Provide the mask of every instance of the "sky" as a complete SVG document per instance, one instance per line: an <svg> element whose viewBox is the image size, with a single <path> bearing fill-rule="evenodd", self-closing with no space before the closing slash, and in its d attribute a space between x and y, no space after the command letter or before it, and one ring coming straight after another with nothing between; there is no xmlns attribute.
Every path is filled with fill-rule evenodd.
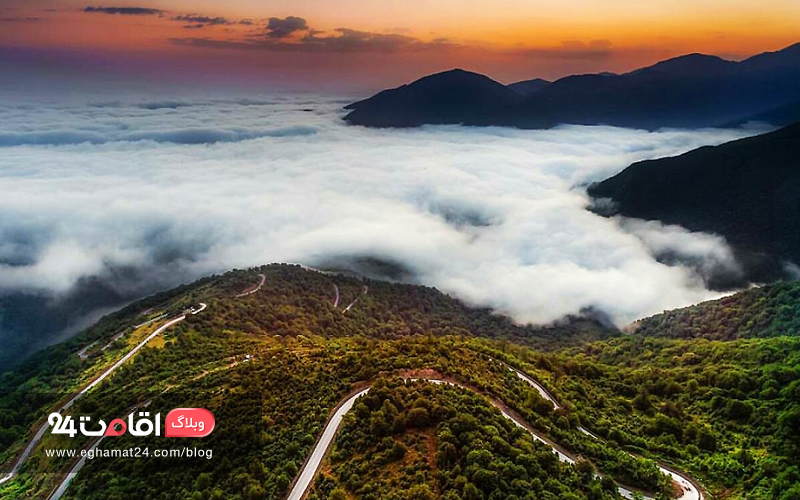
<svg viewBox="0 0 800 500"><path fill-rule="evenodd" d="M0 63L14 75L19 86L32 80L57 79L62 85L94 79L217 86L303 90L364 90L396 85L433 72L459 67L485 73L504 83L536 77L552 79L575 73L606 71L623 72L681 54L699 51L737 60L767 50L777 50L800 41L800 2L793 0L602 0L567 0L556 2L540 0L353 0L129 0L0 0Z"/></svg>

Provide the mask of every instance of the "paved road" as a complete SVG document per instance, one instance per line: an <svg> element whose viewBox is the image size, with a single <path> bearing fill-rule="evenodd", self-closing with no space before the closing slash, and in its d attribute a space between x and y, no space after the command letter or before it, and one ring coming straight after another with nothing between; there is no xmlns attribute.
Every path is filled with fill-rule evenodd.
<svg viewBox="0 0 800 500"><path fill-rule="evenodd" d="M81 397L101 382L120 366L134 355L151 340L163 332L163 331L185 319L187 315L181 315L158 328L144 340L102 374L64 404L57 411L62 412L69 408ZM0 479L0 485L13 478L17 473L20 467L25 461L42 438L49 427L49 422L45 420L27 446L12 468L10 472ZM191 315L197 314L205 309L208 305L201 303L199 308L195 310L189 310Z"/></svg>
<svg viewBox="0 0 800 500"><path fill-rule="evenodd" d="M235 296L237 298L243 297L251 294L255 293L261 289L265 282L266 278L267 277L263 274L259 274L258 276L260 277L260 281L257 286L253 289L248 291L243 292Z"/></svg>
<svg viewBox="0 0 800 500"><path fill-rule="evenodd" d="M83 456L66 475L55 491L51 495L47 500L58 500L63 496L72 480L73 480L80 470L85 465L87 458ZM101 436L87 449L87 453L94 451L106 436ZM135 413L138 410L149 405L151 401L149 401L143 405L134 408L128 416L129 417Z"/></svg>
<svg viewBox="0 0 800 500"><path fill-rule="evenodd" d="M357 297L343 310L343 314L350 310L359 300L362 296L367 294L368 292L368 286L365 285L361 294Z"/></svg>
<svg viewBox="0 0 800 500"><path fill-rule="evenodd" d="M345 400L337 409L327 424L322 435L304 466L289 495L287 500L301 500L308 490L315 475L344 417L350 410L353 406L356 400L368 392L370 388L366 388Z"/></svg>
<svg viewBox="0 0 800 500"><path fill-rule="evenodd" d="M345 414L351 409L358 398L369 392L368 387L344 400L337 409L326 425L322 435L302 469L290 492L287 500L302 500L309 490L313 480L332 442ZM506 411L506 406L499 401L492 398L487 398L493 406L499 409L502 415L519 427L527 431L536 440L548 445L562 462L573 464L579 459L556 447L548 438L537 433L524 422ZM673 478L683 489L683 495L677 500L704 500L702 493L692 481L676 472L660 467L662 472ZM523 373L513 368L508 368L513 371L522 379L538 390L543 397L554 404L554 408L560 408L557 402L545 388ZM634 492L619 485L618 490L622 496L630 499L634 498ZM473 390L462 385L431 378L426 380L433 383L455 385ZM652 498L644 495L646 499Z"/></svg>
<svg viewBox="0 0 800 500"><path fill-rule="evenodd" d="M662 473L672 478L681 488L683 494L676 500L703 500L704 497L702 492L691 479L682 475L659 464L659 468ZM555 398L545 388L525 374L511 367L507 367L512 371L516 373L519 378L525 381L536 389L541 394L543 398L549 401L554 405L554 409L561 408ZM578 427L579 431L594 439L600 440L601 438L584 427ZM626 498L634 498L634 492L623 487L620 487L620 494Z"/></svg>
<svg viewBox="0 0 800 500"><path fill-rule="evenodd" d="M523 373L519 371L509 368L512 371L521 379L536 389L542 397L544 399L552 403L555 411L561 408L561 407L552 395L540 384Z"/></svg>
<svg viewBox="0 0 800 500"><path fill-rule="evenodd" d="M287 500L301 500L306 495L342 421L345 414L349 412L358 398L369 392L369 387L347 398L342 402L326 425L322 435L300 473L289 494ZM516 425L530 433L535 439L552 447L552 442L532 431L526 424L505 411L505 406L500 402L488 397L490 402L501 411L502 415L510 420ZM425 380L432 383L453 385L472 390L472 389L453 382L430 378L411 378L407 380ZM553 447L553 449L560 459L573 464L575 460Z"/></svg>
<svg viewBox="0 0 800 500"><path fill-rule="evenodd" d="M66 491L69 485L81 468L85 465L87 459L84 455L67 474L64 479L48 500L56 500L60 499ZM95 450L105 437L106 436L100 436L88 450L90 452Z"/></svg>

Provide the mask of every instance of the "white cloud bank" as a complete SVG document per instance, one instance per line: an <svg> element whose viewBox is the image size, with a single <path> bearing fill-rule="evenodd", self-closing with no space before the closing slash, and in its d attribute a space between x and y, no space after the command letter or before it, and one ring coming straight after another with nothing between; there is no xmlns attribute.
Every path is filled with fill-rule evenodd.
<svg viewBox="0 0 800 500"><path fill-rule="evenodd" d="M713 297L692 269L660 263L652 256L664 251L723 262L731 256L721 239L655 225L601 218L585 210L588 200L580 185L612 175L634 161L679 153L706 144L718 143L742 136L742 131L639 131L600 127L563 127L542 132L493 128L429 127L417 130L374 130L344 126L339 119L340 101L319 97L300 96L252 100L210 100L33 106L0 105L0 292L66 293L81 277L102 276L111 268L148 269L138 279L156 280L160 287L230 268L285 261L312 264L343 256L370 256L391 259L414 270L419 283L435 286L470 303L489 306L525 322L548 322L587 307L602 309L620 325L646 315ZM142 283L119 283L134 288Z"/></svg>

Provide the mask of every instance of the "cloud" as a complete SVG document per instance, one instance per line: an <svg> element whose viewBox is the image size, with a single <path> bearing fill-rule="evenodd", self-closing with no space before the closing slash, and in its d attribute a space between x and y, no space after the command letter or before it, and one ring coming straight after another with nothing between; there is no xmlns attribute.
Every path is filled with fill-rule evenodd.
<svg viewBox="0 0 800 500"><path fill-rule="evenodd" d="M424 48L434 46L445 46L440 42L433 44L425 43L415 38L406 35L374 33L345 28L338 28L335 35L319 36L311 33L302 40L303 46L310 50L316 50L328 52L394 52L401 49L418 48Z"/></svg>
<svg viewBox="0 0 800 500"><path fill-rule="evenodd" d="M51 303L100 281L122 300L215 272L273 262L297 262L313 265L342 262L386 269L385 263L409 280L436 287L474 305L491 307L522 322L545 323L588 308L605 312L620 326L642 316L716 297L704 284L703 270L719 264L736 267L723 240L674 228L603 218L584 209L590 203L581 185L610 176L636 160L670 155L744 136L742 130L647 131L571 126L542 131L444 126L407 130L376 130L343 125L340 99L333 97L273 95L259 100L152 97L139 101L128 96L102 105L0 103L0 135L5 145L0 156L0 297L23 293L46 297ZM670 251L682 259L663 259Z"/></svg>
<svg viewBox="0 0 800 500"><path fill-rule="evenodd" d="M93 13L101 13L113 15L145 16L154 15L159 15L163 14L163 11L158 9L141 7L102 7L88 6L84 8L84 12Z"/></svg>
<svg viewBox="0 0 800 500"><path fill-rule="evenodd" d="M41 18L37 17L5 17L0 19L0 23L22 23L37 22L41 21Z"/></svg>
<svg viewBox="0 0 800 500"><path fill-rule="evenodd" d="M658 221L648 221L617 217L621 229L635 235L642 241L657 260L665 263L682 265L693 269L710 288L723 290L735 286L742 286L746 284L745 271L736 259L733 251L721 236L692 232L675 225L665 225Z"/></svg>
<svg viewBox="0 0 800 500"><path fill-rule="evenodd" d="M527 56L548 59L577 60L603 60L610 59L613 55L613 49L610 41L603 39L586 42L574 40L563 41L559 47L529 48L522 49L516 52Z"/></svg>
<svg viewBox="0 0 800 500"><path fill-rule="evenodd" d="M268 37L252 37L241 39L222 40L207 38L174 38L170 40L172 44L187 46L235 50L326 53L351 53L380 52L391 53L403 50L409 51L442 50L452 49L458 46L449 40L441 38L430 41L425 41L412 37L396 34L376 33L343 28L338 28L328 35L311 29L300 39L283 39Z"/></svg>
<svg viewBox="0 0 800 500"><path fill-rule="evenodd" d="M8 147L24 145L51 145L55 146L86 143L93 144L100 144L116 141L150 141L162 143L187 144L208 144L220 142L235 142L265 137L312 136L316 131L313 127L297 126L269 129L248 129L232 128L228 129L212 128L196 128L174 129L154 131L123 131L116 133L101 134L90 131L59 130L43 132L32 132L16 133L12 132L0 133L0 147Z"/></svg>
<svg viewBox="0 0 800 500"><path fill-rule="evenodd" d="M172 20L177 21L191 23L183 28L199 29L208 26L228 25L232 23L223 17L215 17L196 15L179 15L172 18Z"/></svg>
<svg viewBox="0 0 800 500"><path fill-rule="evenodd" d="M289 16L283 19L274 17L269 18L267 26L267 36L271 38L286 38L299 31L305 31L309 29L308 25L305 19L294 16Z"/></svg>

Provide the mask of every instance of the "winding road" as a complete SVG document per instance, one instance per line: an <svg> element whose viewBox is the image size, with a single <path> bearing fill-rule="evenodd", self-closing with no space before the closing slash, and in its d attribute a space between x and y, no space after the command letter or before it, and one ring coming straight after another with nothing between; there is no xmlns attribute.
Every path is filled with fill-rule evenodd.
<svg viewBox="0 0 800 500"><path fill-rule="evenodd" d="M658 466L661 472L670 477L681 487L682 495L676 500L704 500L703 492L696 486L692 480L660 464ZM516 373L519 378L526 382L537 390L543 398L553 404L555 411L561 407L552 395L545 388L525 374L507 365L508 369ZM634 498L634 493L626 488L620 486L619 489L621 495L626 498ZM582 426L577 429L593 439L600 440L601 438ZM645 498L648 498L645 494Z"/></svg>
<svg viewBox="0 0 800 500"><path fill-rule="evenodd" d="M337 407L333 415L326 424L322 434L291 487L287 500L301 500L306 496L317 473L345 416L352 408L358 398L369 392L370 386L345 398ZM576 463L579 459L557 446L546 437L536 432L521 419L508 411L507 406L500 401L485 395L481 394L507 418L517 426L525 430L536 440L549 446L561 461L571 464ZM682 495L676 500L704 500L703 494L693 481L674 471L659 465L661 471L672 478L682 488ZM544 398L552 403L557 410L560 406L552 395L541 385L525 374L511 367L507 368L512 371L520 378L536 389ZM425 380L432 383L452 385L475 391L475 389L450 381L445 381L438 378L414 377L406 380ZM618 486L620 495L629 499L635 498L635 492L622 486ZM582 427L582 432L595 438L599 438ZM646 495L642 495L647 499L653 500Z"/></svg>
<svg viewBox="0 0 800 500"><path fill-rule="evenodd" d="M60 413L68 409L80 398L89 391L100 383L118 368L138 352L143 347L154 338L170 327L184 320L188 316L185 314L173 319L161 326L135 347L122 358L109 368L77 394L70 399L56 411ZM0 484L7 482L15 476L23 463L24 463L50 426L46 419L39 428L22 453L12 468L10 472L0 479ZM204 303L199 303L200 307L196 309L189 309L188 314L194 315L200 313L208 306ZM77 469L73 471L77 474ZM69 481L72 476L68 476Z"/></svg>
<svg viewBox="0 0 800 500"><path fill-rule="evenodd" d="M359 300L362 296L367 294L368 292L368 286L365 285L361 294L354 299L344 310L343 308L342 314L343 314L349 311Z"/></svg>
<svg viewBox="0 0 800 500"><path fill-rule="evenodd" d="M247 290L235 296L236 298L240 298L257 292L262 288L265 282L266 278L267 277L263 274L259 274L260 281L255 288L251 289L252 290Z"/></svg>
<svg viewBox="0 0 800 500"><path fill-rule="evenodd" d="M367 387L347 397L339 404L326 424L322 434L292 485L287 500L301 500L306 496L321 465L345 416L352 408L358 398L368 393L371 387ZM118 361L64 404L57 411L62 412L69 408L81 397L99 384L113 372L132 357L151 340L172 326L186 319L187 315L198 314L208 306L201 302L199 307L169 321L157 329ZM549 446L561 461L571 464L577 463L579 458L562 449L545 436L538 433L512 412L500 401L481 393L506 418L517 426L525 430L536 440ZM671 477L676 484L680 486L682 493L676 500L705 500L703 493L693 480L659 463L660 472ZM12 479L40 441L49 427L49 423L45 421L39 428L9 473L0 480L0 485ZM510 370L532 387L557 410L562 407L548 390L523 372L504 364ZM64 493L72 480L87 461L82 457L70 470L48 500L58 500ZM452 385L475 391L474 389L452 381L446 381L439 378L418 376L406 380L425 380L431 383ZM266 276L259 273L260 283L253 289L236 295L236 297L243 297L259 291L265 283ZM343 315L354 306L362 296L368 293L368 287L364 286L363 292L342 310ZM620 495L630 499L634 498L634 492L622 486L618 486ZM582 426L577 429L593 439L601 439ZM338 307L339 297L338 286L334 285L336 294L333 307ZM102 436L91 445L90 449L94 449L103 441Z"/></svg>

